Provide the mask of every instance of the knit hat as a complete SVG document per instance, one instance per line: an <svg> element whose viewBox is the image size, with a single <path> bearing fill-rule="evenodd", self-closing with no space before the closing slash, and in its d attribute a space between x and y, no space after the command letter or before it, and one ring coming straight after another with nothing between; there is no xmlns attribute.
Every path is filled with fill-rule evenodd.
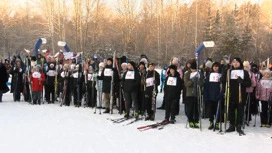
<svg viewBox="0 0 272 153"><path fill-rule="evenodd" d="M125 62L121 64L121 66L126 65L127 67L127 62L126 64Z"/></svg>
<svg viewBox="0 0 272 153"><path fill-rule="evenodd" d="M105 63L101 62L99 63L99 67L103 67L104 69L104 64Z"/></svg>
<svg viewBox="0 0 272 153"><path fill-rule="evenodd" d="M173 65L171 65L167 68L172 69L176 71L177 70L177 66L172 64Z"/></svg>
<svg viewBox="0 0 272 153"><path fill-rule="evenodd" d="M189 68L193 69L197 69L197 65L195 60L194 59L191 63L191 67Z"/></svg>
<svg viewBox="0 0 272 153"><path fill-rule="evenodd" d="M264 69L262 73L264 76L264 73L269 73L267 74L271 75L271 73L270 69L265 69L265 71Z"/></svg>
<svg viewBox="0 0 272 153"><path fill-rule="evenodd" d="M130 61L127 63L131 64L131 65L135 70L136 65L134 61Z"/></svg>
<svg viewBox="0 0 272 153"><path fill-rule="evenodd" d="M250 67L250 63L248 61L244 61L243 64L244 67Z"/></svg>
<svg viewBox="0 0 272 153"><path fill-rule="evenodd" d="M145 63L143 62L141 62L140 61L139 66L142 65L145 67Z"/></svg>
<svg viewBox="0 0 272 153"><path fill-rule="evenodd" d="M111 61L111 63L113 63L113 59L112 58L108 58L107 61Z"/></svg>
<svg viewBox="0 0 272 153"><path fill-rule="evenodd" d="M234 59L233 57L233 61L236 61L240 63L240 68L243 68L243 64L241 59L239 57L235 57Z"/></svg>

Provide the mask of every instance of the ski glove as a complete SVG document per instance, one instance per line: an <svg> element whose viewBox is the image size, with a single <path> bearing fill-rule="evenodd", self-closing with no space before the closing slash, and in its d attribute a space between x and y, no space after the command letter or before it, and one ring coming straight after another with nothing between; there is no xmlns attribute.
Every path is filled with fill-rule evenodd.
<svg viewBox="0 0 272 153"><path fill-rule="evenodd" d="M239 83L243 83L243 79L239 76L237 79L238 84Z"/></svg>

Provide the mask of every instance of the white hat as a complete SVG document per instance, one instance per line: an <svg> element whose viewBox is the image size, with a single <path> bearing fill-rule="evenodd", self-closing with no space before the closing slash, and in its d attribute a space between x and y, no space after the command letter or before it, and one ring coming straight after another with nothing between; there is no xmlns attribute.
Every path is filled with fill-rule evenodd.
<svg viewBox="0 0 272 153"><path fill-rule="evenodd" d="M126 64L125 62L120 65L122 66L124 65L127 66L127 62Z"/></svg>
<svg viewBox="0 0 272 153"><path fill-rule="evenodd" d="M104 63L102 62L100 62L99 65L99 67L104 67Z"/></svg>
<svg viewBox="0 0 272 153"><path fill-rule="evenodd" d="M248 61L244 61L243 64L244 67L250 67L250 63Z"/></svg>
<svg viewBox="0 0 272 153"><path fill-rule="evenodd" d="M51 62L50 67L55 65L52 63Z"/></svg>

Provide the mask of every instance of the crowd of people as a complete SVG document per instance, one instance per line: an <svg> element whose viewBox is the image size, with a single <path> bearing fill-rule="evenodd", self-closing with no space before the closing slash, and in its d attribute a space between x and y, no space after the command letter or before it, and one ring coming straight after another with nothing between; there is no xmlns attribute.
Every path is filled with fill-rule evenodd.
<svg viewBox="0 0 272 153"><path fill-rule="evenodd" d="M23 94L24 100L33 104L54 103L59 100L62 105L68 106L73 105L77 107L81 106L98 108L99 110L104 109L104 113L111 113L114 105L121 115L123 112L126 119L132 118L148 120L155 120L156 109L165 109L165 121L174 124L180 111L180 104L183 102L188 124L190 128L200 128L200 118L209 118L210 124L208 129L220 130L220 124L229 121L229 126L225 132L231 132L236 131L244 136L243 126L248 125L255 115L255 123L257 114L260 113L261 119L261 127L270 127L272 116L271 112L272 90L271 70L267 68L266 69L255 63L247 61L243 61L238 57L231 59L225 56L220 60L220 63L209 58L204 64L200 64L194 59L187 60L186 64L182 67L180 59L174 56L170 61L169 66L165 64L159 74L155 69L155 64L151 62L145 56L138 61L122 61L122 63L116 62L116 59L110 58L106 60L99 61L95 59L89 59L83 62L74 58L67 60L63 59L45 58L40 54L36 57L32 57L26 56L24 60L19 56L15 56L10 60L6 59L5 61L0 63L0 102L2 102L2 95L10 90L13 94L13 102L20 101ZM162 107L156 108L156 99L158 92L163 93ZM11 85L10 89L7 86L7 81L11 75Z"/></svg>

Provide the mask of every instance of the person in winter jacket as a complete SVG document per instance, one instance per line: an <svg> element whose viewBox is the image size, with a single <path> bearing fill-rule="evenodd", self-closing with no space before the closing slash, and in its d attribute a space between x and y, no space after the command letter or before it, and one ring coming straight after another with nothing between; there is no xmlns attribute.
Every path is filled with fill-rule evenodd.
<svg viewBox="0 0 272 153"><path fill-rule="evenodd" d="M162 93L164 87L166 76L167 65L165 63L164 66L162 70L161 71L160 75L161 79L160 92Z"/></svg>
<svg viewBox="0 0 272 153"><path fill-rule="evenodd" d="M215 117L217 113L217 108L220 101L220 105L222 104L221 89L220 84L221 86L220 77L221 79L221 74L219 70L220 66L220 63L216 62L212 64L210 73L206 73L206 77L204 87L204 100L206 103L207 104L209 117L210 125L207 129L212 130L216 125L215 129L218 130L219 130L219 117L217 117L216 124L215 126L214 123L214 117ZM219 113L218 114L219 116Z"/></svg>
<svg viewBox="0 0 272 153"><path fill-rule="evenodd" d="M262 107L261 116L261 127L270 127L271 125L271 121L272 117L271 112L272 94L272 81L270 75L271 75L271 71L268 69L267 69L263 71L263 76L261 80L258 83L256 91L256 98L260 100L261 102Z"/></svg>
<svg viewBox="0 0 272 153"><path fill-rule="evenodd" d="M88 102L86 102L88 105L88 107L93 107L91 108L95 107L96 101L96 94L97 92L95 86L96 86L95 75L92 65L90 65L87 72L86 73L88 74L85 74L87 81L87 91L85 92L88 92Z"/></svg>
<svg viewBox="0 0 272 153"><path fill-rule="evenodd" d="M145 120L155 120L155 115L156 103L156 99L158 91L158 87L160 84L160 76L158 72L156 71L155 70L155 65L153 63L149 63L148 71L147 72L145 82L146 82L145 99L145 106L147 113L147 118L146 116ZM155 100L154 103L153 102L153 100ZM155 94L154 92L155 90ZM153 108L152 107L153 104Z"/></svg>
<svg viewBox="0 0 272 153"><path fill-rule="evenodd" d="M49 66L49 67L46 73L46 87L47 89L45 93L46 101L49 103L47 104L54 103L55 95L55 77L57 74L55 66L55 64L51 63Z"/></svg>
<svg viewBox="0 0 272 153"><path fill-rule="evenodd" d="M71 90L69 82L70 80L70 73L68 69L69 67L68 63L67 65L66 63L63 67L61 74L60 72L61 83L63 84L62 87L63 87L62 92L62 104L67 105L65 106L70 106L71 98L70 93L71 95Z"/></svg>
<svg viewBox="0 0 272 153"><path fill-rule="evenodd" d="M140 62L138 66L139 71L141 80L141 84L138 92L139 109L140 109L142 115L143 115L146 109L145 108L145 99L146 83L146 77L147 71L145 65L147 65L143 62Z"/></svg>
<svg viewBox="0 0 272 153"><path fill-rule="evenodd" d="M139 116L138 97L138 90L140 86L140 75L137 68L136 67L134 62L132 61L130 61L127 66L128 70L128 71L125 72L123 77L122 80L124 83L124 91L126 103L126 110L125 117L128 118L130 117L130 109L132 106L133 103L135 114L134 113L135 117L137 120Z"/></svg>
<svg viewBox="0 0 272 153"><path fill-rule="evenodd" d="M166 78L164 88L165 106L165 121L174 124L175 122L176 108L180 98L182 86L182 84L179 72L177 70L177 66L175 65L170 65L169 68L168 74ZM170 122L169 120L170 118Z"/></svg>
<svg viewBox="0 0 272 153"><path fill-rule="evenodd" d="M81 106L82 95L82 91L84 79L83 75L82 68L81 64L77 64L75 69L72 73L71 83L73 99L74 103L74 106L77 107Z"/></svg>
<svg viewBox="0 0 272 153"><path fill-rule="evenodd" d="M40 73L40 69L39 67L35 67L34 70L34 72L32 73L30 78L32 83L32 92L33 104L37 104L38 101L39 104L40 105L41 94L43 89L43 84L45 80L45 77L43 73Z"/></svg>
<svg viewBox="0 0 272 153"><path fill-rule="evenodd" d="M122 70L121 68L120 77L120 94L119 92L120 96L120 102L121 108L118 108L120 114L123 114L121 113L125 112L125 106L124 91L124 81L123 83L122 79L124 75L126 71L127 73L127 63L122 63L121 66Z"/></svg>
<svg viewBox="0 0 272 153"><path fill-rule="evenodd" d="M0 77L1 75L0 84L0 102L2 102L2 98L3 94L9 91L9 89L6 84L8 80L9 77L8 74L7 70L4 64L2 63L0 63Z"/></svg>
<svg viewBox="0 0 272 153"><path fill-rule="evenodd" d="M190 70L185 73L184 79L184 83L186 87L186 101L185 105L186 109L186 114L189 122L189 126L192 128L199 128L199 113L198 109L199 105L197 96L198 97L201 94L197 87L199 86L199 87L203 86L203 74L198 71L197 73L197 65L195 60L192 60L190 68Z"/></svg>
<svg viewBox="0 0 272 153"><path fill-rule="evenodd" d="M251 80L251 86L247 88L246 87L246 92L248 97L247 98L246 106L245 117L245 124L249 125L249 121L251 121L251 117L252 111L251 106L255 104L256 103L255 100L255 92L254 88L256 87L257 81L256 77L252 71L251 70L251 66L249 62L248 61L244 61L243 63L244 69L245 70L249 73L249 76Z"/></svg>
<svg viewBox="0 0 272 153"><path fill-rule="evenodd" d="M21 60L20 59L16 59L15 66L11 69L10 74L12 75L11 92L12 93L13 93L14 102L15 101L20 101L21 97L21 93L23 89L23 77L24 71Z"/></svg>
<svg viewBox="0 0 272 153"><path fill-rule="evenodd" d="M105 102L104 104L102 96L103 94L102 90L103 84L103 80L98 80L96 77L97 82L96 84L97 96L98 94L97 99L97 106L98 108L102 108L105 107ZM98 76L101 76L102 71L104 67L104 63L102 62L100 62L99 65Z"/></svg>
<svg viewBox="0 0 272 153"><path fill-rule="evenodd" d="M227 70L223 73L222 80L222 90L224 90L225 89L226 81L231 81L229 82L230 86L229 87L230 95L225 95L230 97L230 101L229 99L228 118L230 122L230 125L226 132L232 132L236 130L239 134L240 135L244 135L244 131L242 131L241 127L243 123L244 107L246 103L247 94L246 93L246 88L251 86L251 80L249 76L249 73L243 69L243 64L240 58L237 57L233 59L231 69L225 69ZM235 114L235 112L237 109L237 118ZM229 78L229 80L226 79Z"/></svg>
<svg viewBox="0 0 272 153"><path fill-rule="evenodd" d="M101 75L101 76L96 77L100 80L103 80L103 85L102 90L104 97L104 101L106 106L106 110L102 113L110 113L110 98L114 95L110 95L110 92L112 84L112 77L113 79L113 84L117 84L119 79L117 70L115 69L117 68L113 68L113 60L112 58L108 58L107 61L107 63L104 69L102 70ZM114 94L115 94L115 91L111 92Z"/></svg>

